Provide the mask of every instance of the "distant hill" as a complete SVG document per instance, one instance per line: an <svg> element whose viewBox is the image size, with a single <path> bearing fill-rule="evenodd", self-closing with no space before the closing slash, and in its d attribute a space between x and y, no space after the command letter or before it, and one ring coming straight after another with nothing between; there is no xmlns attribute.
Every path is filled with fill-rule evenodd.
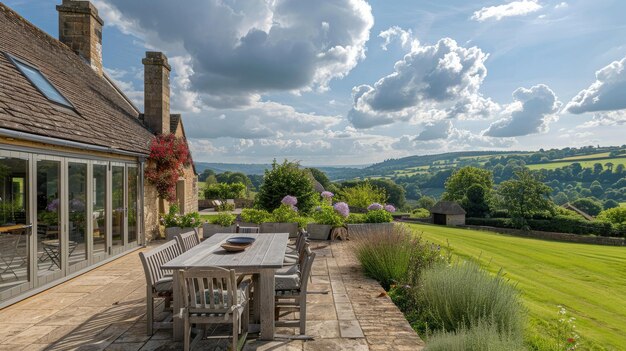
<svg viewBox="0 0 626 351"><path fill-rule="evenodd" d="M198 173L202 173L206 169L210 169L217 173L223 173L228 171L233 172L240 172L249 175L263 175L265 170L271 168L271 164L246 164L224 163L216 163L196 162L195 165ZM361 169L368 166L364 165L365 166L342 167L320 166L310 166L324 171L331 180L359 177Z"/></svg>

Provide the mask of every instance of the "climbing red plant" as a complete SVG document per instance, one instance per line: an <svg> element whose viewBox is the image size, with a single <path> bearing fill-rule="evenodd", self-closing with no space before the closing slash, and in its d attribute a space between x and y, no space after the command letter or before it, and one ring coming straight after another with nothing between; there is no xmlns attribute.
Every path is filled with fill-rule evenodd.
<svg viewBox="0 0 626 351"><path fill-rule="evenodd" d="M151 141L150 152L145 172L145 176L149 183L153 184L156 188L159 197L171 201L175 200L176 196L176 184L185 167L191 165L191 157L185 138L177 138L174 134L156 135L156 138Z"/></svg>

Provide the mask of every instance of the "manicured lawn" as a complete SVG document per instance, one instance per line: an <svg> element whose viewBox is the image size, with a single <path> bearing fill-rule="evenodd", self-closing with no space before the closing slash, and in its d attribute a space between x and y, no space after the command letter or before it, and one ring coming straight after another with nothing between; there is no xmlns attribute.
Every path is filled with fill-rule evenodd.
<svg viewBox="0 0 626 351"><path fill-rule="evenodd" d="M453 255L465 258L477 258L489 271L496 272L502 268L506 274L518 287L528 308L531 325L530 334L541 335L546 321L554 323L557 317L557 305L563 305L576 319L577 328L583 338L584 344L580 349L607 350L624 350L626 346L626 305L623 300L626 295L626 248L547 241L515 237L486 232L430 225L410 224L413 229L421 234L425 240L446 246L449 242Z"/></svg>

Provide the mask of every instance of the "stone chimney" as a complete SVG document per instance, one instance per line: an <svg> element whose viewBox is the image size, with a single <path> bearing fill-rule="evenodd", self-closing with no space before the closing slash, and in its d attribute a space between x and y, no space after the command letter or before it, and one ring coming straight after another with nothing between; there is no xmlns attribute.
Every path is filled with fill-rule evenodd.
<svg viewBox="0 0 626 351"><path fill-rule="evenodd" d="M85 59L98 74L102 76L103 72L102 61L102 31L103 21L98 15L97 8L88 1L83 1L63 0L61 5L55 6L59 14L59 40Z"/></svg>
<svg viewBox="0 0 626 351"><path fill-rule="evenodd" d="M170 83L169 81L171 69L166 56L160 52L146 52L146 56L142 61L144 68L144 121L148 127L156 134L166 134L170 133Z"/></svg>

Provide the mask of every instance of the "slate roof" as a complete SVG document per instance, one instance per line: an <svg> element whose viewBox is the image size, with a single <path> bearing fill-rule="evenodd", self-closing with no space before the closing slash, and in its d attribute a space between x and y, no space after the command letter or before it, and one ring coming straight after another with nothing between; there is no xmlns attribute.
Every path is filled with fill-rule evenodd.
<svg viewBox="0 0 626 351"><path fill-rule="evenodd" d="M0 52L7 53L36 67L75 107L75 111L51 102L37 90L4 54L0 54L0 128L8 129L55 138L102 146L145 154L149 154L149 143L154 136L138 118L140 114L107 79L96 74L86 62L65 45L36 27L5 5L0 2Z"/></svg>
<svg viewBox="0 0 626 351"><path fill-rule="evenodd" d="M466 212L458 203L450 201L439 201L431 208L430 212L433 213L451 215L455 215L466 214Z"/></svg>

